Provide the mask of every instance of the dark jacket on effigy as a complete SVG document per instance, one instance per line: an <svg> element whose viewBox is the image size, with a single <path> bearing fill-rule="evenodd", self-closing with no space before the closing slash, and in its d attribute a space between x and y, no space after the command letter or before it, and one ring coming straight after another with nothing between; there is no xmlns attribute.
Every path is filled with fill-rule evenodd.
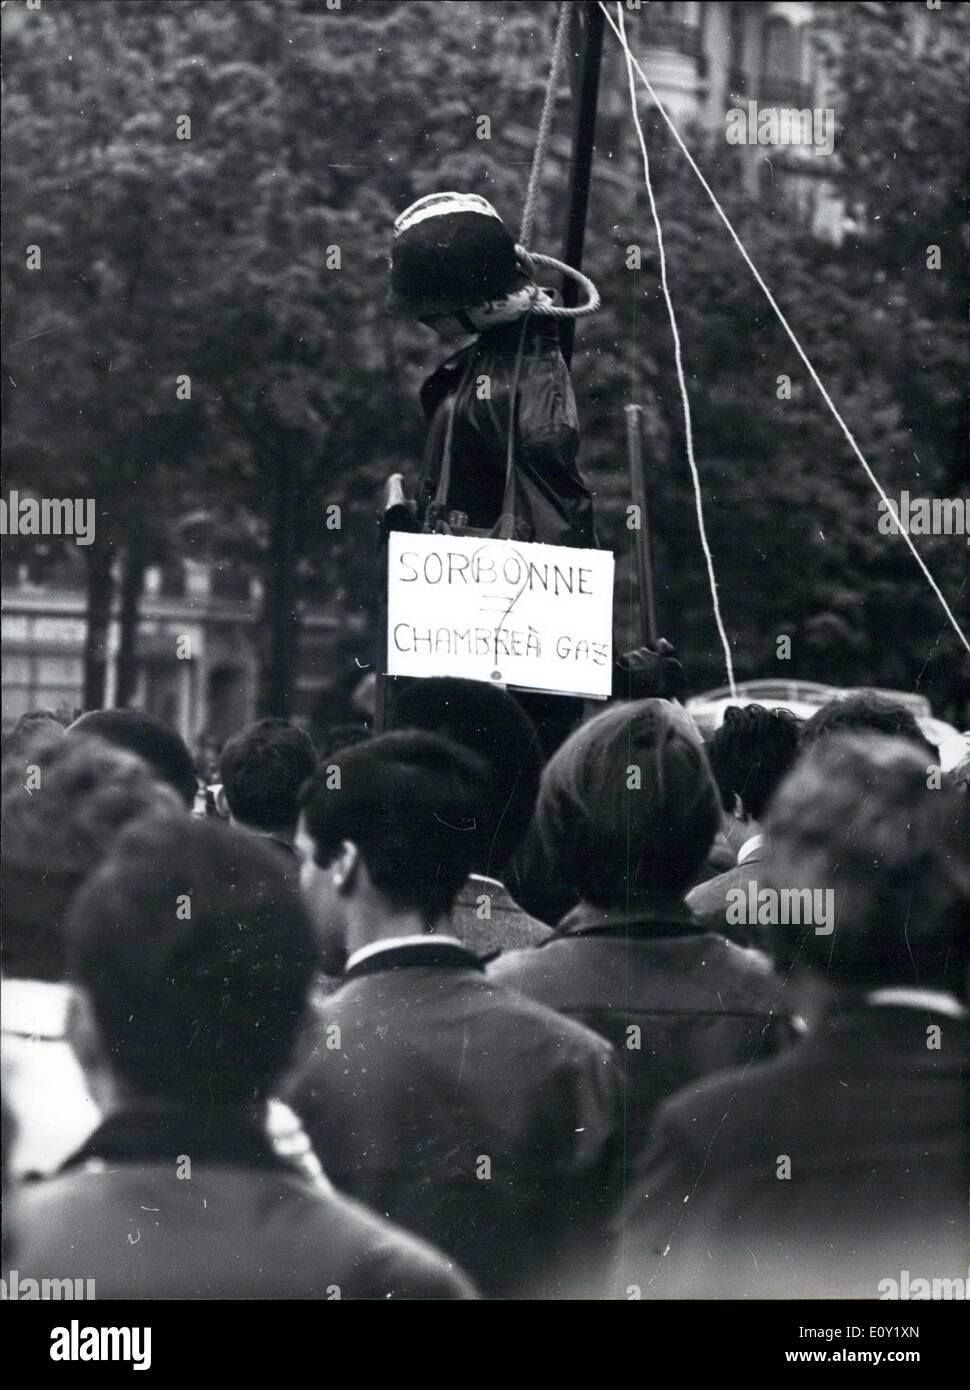
<svg viewBox="0 0 970 1390"><path fill-rule="evenodd" d="M744 950L702 927L680 902L627 912L601 910L584 902L570 912L552 937L534 949L503 954L489 966L489 975L521 996L533 998L582 1022L613 1043L625 1065L627 1081L626 1148L630 1162L646 1144L655 1108L669 1095L699 1077L770 1055L793 1039L792 1026L780 998L781 987L762 954Z"/></svg>
<svg viewBox="0 0 970 1390"><path fill-rule="evenodd" d="M418 496L419 518L435 494L444 454L451 401L454 407L450 484L446 508L464 512L471 527L493 528L501 514L506 475L511 391L522 324L517 321L491 329L441 364L422 386L421 403L429 424ZM559 350L557 322L535 318L526 326L517 394L514 441L516 539L586 548L595 547L592 499L576 463L580 439L577 410L569 371ZM488 382L487 398L478 383L483 376Z"/></svg>
<svg viewBox="0 0 970 1390"><path fill-rule="evenodd" d="M19 1278L94 1279L96 1298L462 1299L476 1296L465 1275L437 1251L324 1185L312 1186L273 1151L260 1128L216 1112L199 1116L137 1112L109 1117L55 1177L24 1185L8 1217Z"/></svg>
<svg viewBox="0 0 970 1390"><path fill-rule="evenodd" d="M881 1281L904 1279L965 1280L970 1259L970 1060L968 1022L926 1008L856 1004L822 1018L798 1047L773 1060L699 1084L672 1100L658 1116L656 1141L631 1192L616 1288L640 1287L643 1297L930 1297L926 1289L895 1293ZM952 1284L934 1297L955 1297Z"/></svg>
<svg viewBox="0 0 970 1390"><path fill-rule="evenodd" d="M450 1253L488 1295L557 1296L570 1286L577 1254L589 1274L606 1255L606 1233L618 1206L618 1140L622 1102L620 1073L612 1049L596 1034L489 981L478 959L461 946L445 943L387 949L353 966L340 989L321 1003L316 1022L316 1044L290 1096L328 1175L336 1185Z"/></svg>

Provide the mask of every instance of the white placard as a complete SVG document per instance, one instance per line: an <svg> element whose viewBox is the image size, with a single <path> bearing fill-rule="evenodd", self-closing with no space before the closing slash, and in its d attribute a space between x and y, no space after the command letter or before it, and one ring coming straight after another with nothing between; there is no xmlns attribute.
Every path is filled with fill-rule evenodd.
<svg viewBox="0 0 970 1390"><path fill-rule="evenodd" d="M614 560L611 552L494 539L392 532L389 537L387 673L402 676L452 676L543 691L607 699L612 692L612 619Z"/></svg>

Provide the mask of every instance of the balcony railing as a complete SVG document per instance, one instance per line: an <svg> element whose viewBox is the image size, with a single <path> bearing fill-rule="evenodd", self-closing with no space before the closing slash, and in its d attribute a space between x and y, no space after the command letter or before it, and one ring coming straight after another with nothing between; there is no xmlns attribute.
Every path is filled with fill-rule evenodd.
<svg viewBox="0 0 970 1390"><path fill-rule="evenodd" d="M696 27L677 20L656 17L652 19L648 13L645 19L643 31L643 41L646 46L673 51L689 57L698 58L701 53L701 41L700 30Z"/></svg>

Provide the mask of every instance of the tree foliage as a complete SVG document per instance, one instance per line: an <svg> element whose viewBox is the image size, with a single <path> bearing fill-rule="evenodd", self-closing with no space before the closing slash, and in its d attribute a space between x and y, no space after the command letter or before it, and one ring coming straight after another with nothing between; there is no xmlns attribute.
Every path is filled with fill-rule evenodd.
<svg viewBox="0 0 970 1390"><path fill-rule="evenodd" d="M389 322L384 306L390 222L410 200L446 186L484 193L517 230L556 17L551 3L458 3L297 0L46 0L39 11L4 9L4 387L8 484L97 499L100 563L183 552L263 573L271 598L264 622L266 664L273 664L273 628L308 602L329 605L355 635L361 664L371 663L376 582L375 518L381 481L397 468L414 476L423 438L416 386L443 353L421 328ZM775 636L793 636L792 675L925 688L951 706L959 694L959 647L899 537L880 536L873 492L681 155L651 122L650 143L686 360L707 518L739 676L776 672ZM740 192L736 152L716 136L689 132L693 149L889 494L954 495L966 482L966 336L961 317L967 242L960 197L965 159L967 12L943 6L928 44L915 53L906 26L875 26L862 5L830 6L821 40L840 95L834 176L854 228L838 247L814 237L782 185L755 201ZM586 264L602 290L606 311L579 330L574 370L585 435L581 463L597 493L600 536L619 556L618 640L632 631L623 404L638 399L648 410L651 495L664 629L685 652L696 685L720 682L723 673L697 534L657 258L619 54L608 33ZM536 246L556 252L565 216L570 94L563 81L543 184ZM966 553L953 536L915 539L952 603L959 603ZM278 485L285 479L290 549L279 550ZM941 246L942 270L926 269L927 245ZM629 244L643 246L642 269L626 268ZM42 270L26 268L29 245L41 247ZM792 400L777 399L780 374L793 380ZM279 588L282 559L294 567L294 585ZM340 529L325 526L326 506L340 507ZM190 378L191 399L177 397L177 378Z"/></svg>

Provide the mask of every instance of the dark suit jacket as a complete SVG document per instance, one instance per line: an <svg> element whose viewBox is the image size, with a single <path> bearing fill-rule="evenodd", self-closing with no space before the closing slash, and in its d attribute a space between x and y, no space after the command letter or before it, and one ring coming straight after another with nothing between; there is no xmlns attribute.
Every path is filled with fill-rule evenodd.
<svg viewBox="0 0 970 1390"><path fill-rule="evenodd" d="M864 1006L823 1019L799 1047L770 1062L701 1084L671 1101L660 1114L655 1145L645 1162L627 1214L619 1289L638 1284L644 1297L886 1297L881 1280L899 1280L906 1269L912 1278L966 1278L970 1247L968 1219L970 1120L967 1023L914 1008ZM939 1025L939 1050L926 1045L937 1037L927 1030Z"/></svg>
<svg viewBox="0 0 970 1390"><path fill-rule="evenodd" d="M458 1299L476 1296L467 1279L444 1256L350 1200L312 1186L272 1152L262 1132L214 1114L200 1118L145 1114L110 1117L55 1177L23 1186L8 1221L19 1277L94 1278L96 1298L143 1298Z"/></svg>
<svg viewBox="0 0 970 1390"><path fill-rule="evenodd" d="M556 1295L570 1283L574 1249L590 1260L604 1253L606 1228L620 1193L615 1183L621 1082L613 1051L594 1033L490 982L477 958L461 947L443 944L385 951L359 963L319 1009L315 1046L290 1098L332 1182L449 1252L489 1294Z"/></svg>
<svg viewBox="0 0 970 1390"><path fill-rule="evenodd" d="M564 920L556 935L538 948L504 954L489 966L490 975L523 997L533 998L585 1023L613 1043L624 1064L626 1080L626 1152L631 1162L647 1141L654 1110L670 1094L698 1077L770 1054L791 1039L791 1026L779 999L780 986L764 958L703 930L682 906L633 914L611 914L582 904Z"/></svg>
<svg viewBox="0 0 970 1390"><path fill-rule="evenodd" d="M759 887L768 886L765 878L767 859L767 847L763 842L740 864L734 864L722 872L694 886L686 896L686 905L707 928L744 947L763 950L771 959L774 951L774 933L778 928L762 926L756 923L739 923L728 920L729 892L740 888L747 895L749 885L753 880Z"/></svg>

